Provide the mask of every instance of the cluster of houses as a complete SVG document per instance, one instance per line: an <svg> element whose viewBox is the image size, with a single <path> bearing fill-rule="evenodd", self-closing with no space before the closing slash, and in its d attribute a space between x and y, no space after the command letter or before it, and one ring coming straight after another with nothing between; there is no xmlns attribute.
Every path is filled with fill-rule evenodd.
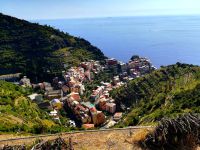
<svg viewBox="0 0 200 150"><path fill-rule="evenodd" d="M109 127L113 125L122 118L122 112L116 112L117 108L115 101L110 95L109 92L115 88L125 85L128 81L141 76L150 72L155 69L156 69L147 58L136 57L127 63L121 62L113 58L107 59L105 60L105 64L103 65L98 61L91 60L86 62L81 62L79 66L70 68L65 72L63 72L63 80L61 81L56 77L54 78L52 83L44 82L36 84L31 84L29 79L25 76L19 81L20 85L27 87L32 87L44 91L44 95L35 93L27 96L32 100L38 103L39 107L50 110L49 115L54 119L59 121L59 110L64 107L71 110L76 119L81 123L83 128L92 128L106 123L107 122L106 126ZM84 84L90 82L88 83L92 83L95 73L96 75L105 70L109 70L115 75L111 82L106 82L102 81L92 92L88 100L83 100L82 97L86 91ZM74 126L75 126L74 121L70 120ZM105 116L106 113L110 117ZM43 98L47 99L45 102ZM110 119L108 122L108 118Z"/></svg>
<svg viewBox="0 0 200 150"><path fill-rule="evenodd" d="M128 68L127 69L127 64L117 60L118 59L112 58L108 58L110 59L106 59L106 68L111 69L114 74L118 74L124 72L126 72Z"/></svg>
<svg viewBox="0 0 200 150"><path fill-rule="evenodd" d="M103 112L102 111L98 111L95 106L95 105L91 104L93 103L88 102L84 102L80 100L78 102L77 98L76 100L69 98L71 99L67 100L67 104L69 108L71 108L74 114L77 118L80 122L81 120L82 125L85 126L87 124L93 124L93 126L97 126L103 124L105 121L105 116Z"/></svg>
<svg viewBox="0 0 200 150"><path fill-rule="evenodd" d="M108 83L106 83L102 81L100 86L96 87L98 88L94 90L93 91L90 97L90 101L94 102L94 103L100 110L105 111L106 111L112 114L115 113L116 109L116 104L113 102L115 102L114 99L112 99L109 95L109 90L110 92L113 88L112 89L112 84L107 82Z"/></svg>
<svg viewBox="0 0 200 150"><path fill-rule="evenodd" d="M151 72L151 71L156 69L152 64L149 59L148 59L144 57L137 57L133 59L128 62L129 74L130 76L134 78L139 77Z"/></svg>
<svg viewBox="0 0 200 150"><path fill-rule="evenodd" d="M140 57L138 56L130 60L129 61L128 63L124 63L117 60L113 58L107 59L106 62L107 66L106 67L113 70L115 74L115 71L117 75L119 75L120 76L116 76L114 80L116 80L115 81L120 79L122 81L132 80L133 79L144 75L151 72L151 71L156 69L152 64L149 59L148 59L144 57Z"/></svg>
<svg viewBox="0 0 200 150"><path fill-rule="evenodd" d="M116 84L110 83L108 82L104 82L102 81L98 87L94 90L93 91L90 97L90 102L92 102L98 110L102 111L103 112L108 112L105 114L109 114L107 115L112 116L111 119L107 120L107 123L104 127L108 128L114 125L118 121L122 118L122 113L120 112L116 112L116 108L117 108L115 101L110 95L109 92L115 88L117 88L117 84L119 87L119 83L121 83L120 79L119 81L116 81ZM110 124L109 126L110 122L114 123L111 126Z"/></svg>
<svg viewBox="0 0 200 150"><path fill-rule="evenodd" d="M67 107L70 108L78 120L81 121L83 127L88 128L101 125L106 122L106 117L104 113L105 111L113 115L116 111L116 105L114 100L109 96L109 91L113 90L113 85L110 83L101 81L101 85L100 85L95 89L93 90L91 95L89 99L87 101L83 101L81 98L85 90L84 85L85 82L90 81L93 79L94 74L97 74L104 70L107 66L103 66L97 61L91 61L87 62L82 62L79 67L73 67L68 70L64 75L65 80L66 82L67 92L71 92L66 97Z"/></svg>

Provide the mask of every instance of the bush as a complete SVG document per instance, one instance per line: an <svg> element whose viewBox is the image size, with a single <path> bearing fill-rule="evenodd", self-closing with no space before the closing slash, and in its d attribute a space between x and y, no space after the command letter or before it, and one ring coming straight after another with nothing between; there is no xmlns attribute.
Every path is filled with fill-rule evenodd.
<svg viewBox="0 0 200 150"><path fill-rule="evenodd" d="M171 150L175 150L180 149L180 150L184 149L191 150L195 150L197 147L200 141L200 115L198 114L186 114L184 115L179 117L175 119L162 119L159 124L155 129L153 133L148 134L144 140L140 141L140 142L144 148L146 148L150 150L159 150L161 149L166 150L170 149Z"/></svg>

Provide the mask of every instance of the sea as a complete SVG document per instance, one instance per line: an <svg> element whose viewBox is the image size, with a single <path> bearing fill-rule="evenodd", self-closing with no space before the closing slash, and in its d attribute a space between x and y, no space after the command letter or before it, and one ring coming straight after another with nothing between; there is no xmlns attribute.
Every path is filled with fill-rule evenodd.
<svg viewBox="0 0 200 150"><path fill-rule="evenodd" d="M176 63L177 62L200 65L200 16L147 16L149 17L141 16L135 17L119 17L97 18L75 19L44 20L36 20L37 23L44 25L46 24L75 36L83 38L89 41L93 45L101 49L103 53L107 56L111 58L115 58L124 62L128 62L132 55L138 55L149 58L156 67L164 66Z"/></svg>

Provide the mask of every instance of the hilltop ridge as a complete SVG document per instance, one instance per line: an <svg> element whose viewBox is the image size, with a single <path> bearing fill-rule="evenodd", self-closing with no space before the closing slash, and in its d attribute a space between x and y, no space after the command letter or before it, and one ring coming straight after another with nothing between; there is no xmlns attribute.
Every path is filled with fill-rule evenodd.
<svg viewBox="0 0 200 150"><path fill-rule="evenodd" d="M0 74L16 73L20 72L26 75L34 81L39 80L47 79L54 75L60 75L62 71L70 66L78 64L82 61L90 59L100 60L105 59L104 54L96 47L92 46L89 42L84 39L72 36L67 33L62 32L47 25L43 26L36 23L32 23L9 16L0 13L0 57L1 55L0 64Z"/></svg>

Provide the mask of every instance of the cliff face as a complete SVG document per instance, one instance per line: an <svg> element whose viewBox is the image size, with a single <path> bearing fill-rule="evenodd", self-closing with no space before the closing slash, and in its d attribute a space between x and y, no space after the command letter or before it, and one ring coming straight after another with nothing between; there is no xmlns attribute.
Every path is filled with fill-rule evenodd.
<svg viewBox="0 0 200 150"><path fill-rule="evenodd" d="M87 41L83 39L72 36L68 34L52 28L48 26L42 26L38 24L19 19L1 14L0 15L0 70L0 74L13 73L20 72L25 74L33 80L37 79L41 80L48 77L52 75L59 75L64 68L73 65L77 65L81 61L89 59L101 60L105 58L104 54L97 48L93 46Z"/></svg>

